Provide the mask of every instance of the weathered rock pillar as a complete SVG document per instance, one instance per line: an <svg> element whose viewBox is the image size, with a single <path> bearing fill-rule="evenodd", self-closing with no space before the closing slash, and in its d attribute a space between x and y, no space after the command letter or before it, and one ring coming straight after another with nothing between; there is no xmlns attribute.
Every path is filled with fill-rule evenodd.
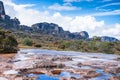
<svg viewBox="0 0 120 80"><path fill-rule="evenodd" d="M0 17L1 19L5 19L6 14L5 13L4 6L2 1L0 1Z"/></svg>

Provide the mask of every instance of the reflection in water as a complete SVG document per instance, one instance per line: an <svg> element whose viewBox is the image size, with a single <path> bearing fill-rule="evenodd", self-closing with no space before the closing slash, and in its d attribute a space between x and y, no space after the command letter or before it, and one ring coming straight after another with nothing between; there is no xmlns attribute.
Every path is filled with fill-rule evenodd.
<svg viewBox="0 0 120 80"><path fill-rule="evenodd" d="M49 76L45 74L40 74L42 75L38 75L40 76L36 79L39 80L60 80L58 78Z"/></svg>
<svg viewBox="0 0 120 80"><path fill-rule="evenodd" d="M69 72L64 72L66 71L62 72L61 71L60 77L67 78L73 77L77 79L81 78L83 77L78 74L73 74Z"/></svg>
<svg viewBox="0 0 120 80"><path fill-rule="evenodd" d="M98 69L98 70L95 71L102 74L102 75L95 78L92 78L92 80L100 80L107 79L107 80L113 75L105 72L104 73L102 69Z"/></svg>

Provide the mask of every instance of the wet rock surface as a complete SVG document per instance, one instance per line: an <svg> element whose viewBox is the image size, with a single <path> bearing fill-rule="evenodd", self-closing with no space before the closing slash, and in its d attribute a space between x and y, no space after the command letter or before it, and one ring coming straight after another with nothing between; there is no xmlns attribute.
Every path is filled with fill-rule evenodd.
<svg viewBox="0 0 120 80"><path fill-rule="evenodd" d="M41 50L37 52L30 52L26 50L26 53L25 50L22 50L17 53L17 54L10 57L0 57L0 80L2 79L9 80L119 80L120 78L120 64L119 55L98 54L97 53L95 54L89 53L90 54L84 53L71 52L59 51L52 51L48 50L47 53L43 50ZM50 53L52 54L49 54Z"/></svg>
<svg viewBox="0 0 120 80"><path fill-rule="evenodd" d="M120 80L120 76L113 76L109 78L111 79L109 80Z"/></svg>

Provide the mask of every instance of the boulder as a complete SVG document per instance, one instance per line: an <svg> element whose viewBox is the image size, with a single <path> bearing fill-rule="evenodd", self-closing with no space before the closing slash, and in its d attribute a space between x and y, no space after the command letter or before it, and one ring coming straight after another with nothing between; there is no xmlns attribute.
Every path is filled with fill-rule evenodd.
<svg viewBox="0 0 120 80"><path fill-rule="evenodd" d="M59 74L63 71L59 69L55 70L52 70L51 73L54 74Z"/></svg>

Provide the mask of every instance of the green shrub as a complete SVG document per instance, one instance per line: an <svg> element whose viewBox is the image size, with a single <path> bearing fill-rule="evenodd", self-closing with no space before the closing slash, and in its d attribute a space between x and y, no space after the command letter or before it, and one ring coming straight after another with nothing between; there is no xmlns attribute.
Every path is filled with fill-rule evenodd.
<svg viewBox="0 0 120 80"><path fill-rule="evenodd" d="M0 52L4 52L2 53L9 52L17 52L18 48L17 45L18 45L17 41L14 37L10 31L0 30Z"/></svg>
<svg viewBox="0 0 120 80"><path fill-rule="evenodd" d="M34 45L33 44L33 42L30 38L26 37L28 38L24 38L23 41L23 45L30 46Z"/></svg>

